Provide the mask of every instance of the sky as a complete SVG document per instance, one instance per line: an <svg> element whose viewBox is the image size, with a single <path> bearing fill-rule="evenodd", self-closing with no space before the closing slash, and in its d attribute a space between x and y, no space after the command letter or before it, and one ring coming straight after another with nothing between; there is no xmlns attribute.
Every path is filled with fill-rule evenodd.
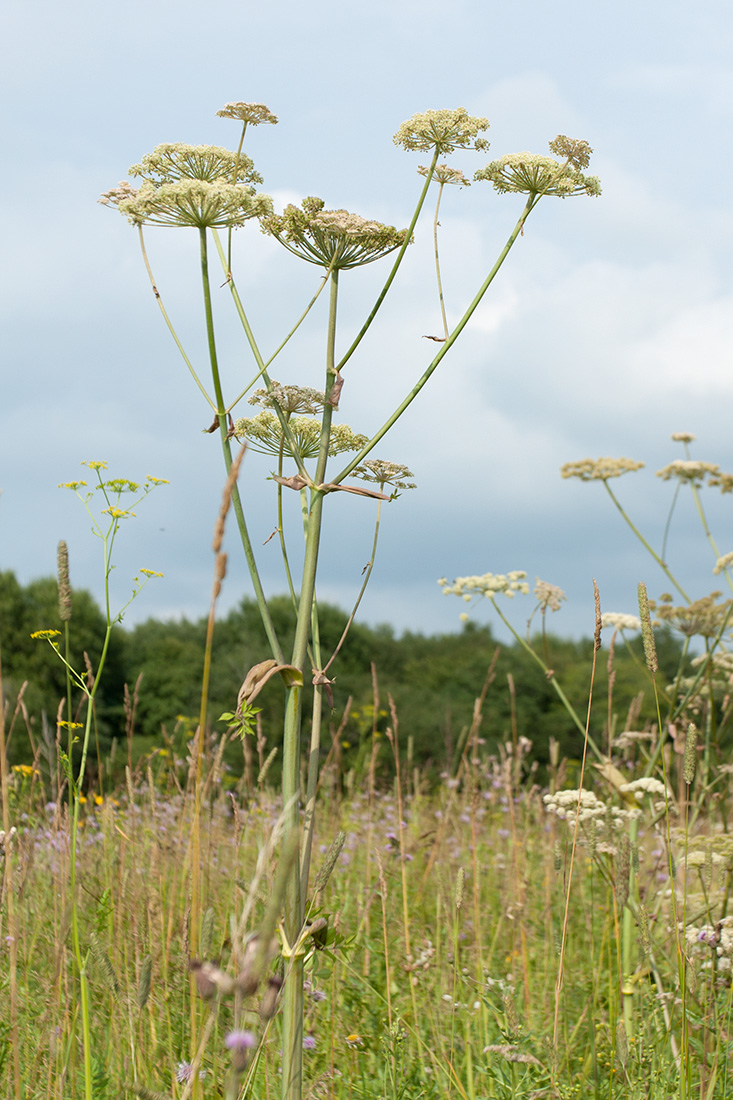
<svg viewBox="0 0 733 1100"><path fill-rule="evenodd" d="M213 566L211 535L225 481L217 436L203 433L212 418L160 318L142 263L135 229L96 200L161 141L237 146L239 125L215 116L228 101L265 102L281 122L249 130L246 146L277 208L308 195L400 227L409 222L422 182L416 170L426 157L394 147L393 132L416 111L460 106L491 121L489 154L465 153L450 160L468 175L506 152L540 152L558 132L590 141L603 195L541 201L465 334L375 455L409 465L419 487L384 507L375 571L359 612L364 622L432 633L458 630L462 603L441 593L437 578L521 570L563 588L568 600L547 625L568 638L592 634L594 577L604 610L634 613L639 580L656 596L670 586L598 484L560 478L562 463L589 457L628 456L646 467L613 483L630 517L658 552L675 488L654 473L684 453L672 432L694 433L693 456L733 471L733 297L730 133L733 110L733 10L719 0L694 5L676 0L499 4L492 0L375 0L363 6L323 0L252 3L129 0L121 10L83 0L11 2L0 69L6 147L0 427L0 570L13 570L22 583L54 572L58 539L69 542L72 582L103 597L102 548L78 499L57 485L86 476L82 461L105 459L112 477L168 479L122 528L115 549L111 610L124 604L140 567L162 572L127 610L125 621L202 616L208 610ZM423 335L441 331L432 257L432 212L427 207L392 292L345 376L340 417L357 431L374 432L421 374L436 348ZM522 195L497 195L486 182L446 191L440 217L443 278L449 321L458 321L522 211ZM235 235L235 275L260 346L273 351L317 289L318 273L250 226ZM196 231L149 228L146 241L159 290L192 360L206 370ZM371 552L374 504L342 493L329 496L318 596L350 610ZM265 545L277 522L268 459L247 453L239 480L263 579L270 594L286 590L275 538ZM666 560L695 597L707 594L721 583L690 494L678 498L667 541ZM325 295L270 372L280 381L323 387ZM341 278L338 347L346 349L388 272L386 260ZM255 373L225 290L217 287L216 312L225 383L234 396ZM230 563L219 606L224 612L252 592L233 527L226 536ZM704 498L720 554L733 549L730 497L705 489ZM502 606L520 632L535 604L530 595ZM286 520L295 563L300 541L295 493ZM486 600L470 612L475 622L501 626Z"/></svg>

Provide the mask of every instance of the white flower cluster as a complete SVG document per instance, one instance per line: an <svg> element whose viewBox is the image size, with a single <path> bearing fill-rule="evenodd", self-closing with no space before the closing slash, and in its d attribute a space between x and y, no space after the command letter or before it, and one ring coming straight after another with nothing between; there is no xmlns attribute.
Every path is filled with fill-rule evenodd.
<svg viewBox="0 0 733 1100"><path fill-rule="evenodd" d="M596 796L594 792L584 789L570 789L544 795L543 801L548 812L553 813L559 818L563 819L571 815L574 822L576 809L580 808L579 821L585 821L605 818L607 811L607 805Z"/></svg>
<svg viewBox="0 0 733 1100"><path fill-rule="evenodd" d="M635 471L644 467L644 463L626 458L601 457L595 460L589 458L575 462L567 463L561 467L561 476L565 479L577 476L582 481L597 480L606 480L619 477L626 473Z"/></svg>
<svg viewBox="0 0 733 1100"><path fill-rule="evenodd" d="M714 575L717 575L721 573L733 563L733 552L729 552L717 559L715 566L713 570Z"/></svg>
<svg viewBox="0 0 733 1100"><path fill-rule="evenodd" d="M512 571L505 575L488 573L481 575L458 577L450 585L446 578L441 578L438 582L443 589L444 594L459 596L468 602L475 596L484 596L490 599L501 592L511 599L517 591L522 594L529 594L529 586L526 580L526 571Z"/></svg>
<svg viewBox="0 0 733 1100"><path fill-rule="evenodd" d="M676 478L682 481L696 482L701 481L708 475L713 475L719 473L719 465L703 461L687 460L676 460L657 472L657 476L665 480Z"/></svg>
<svg viewBox="0 0 733 1100"><path fill-rule="evenodd" d="M596 796L594 792L586 789L570 789L544 795L543 799L547 812L554 813L559 819L566 819L571 826L575 825L576 812L580 823L594 822L607 825L612 829L620 829L626 822L638 818L642 812L637 809L630 810L608 805Z"/></svg>
<svg viewBox="0 0 733 1100"><path fill-rule="evenodd" d="M534 594L544 612L548 607L554 612L561 608L561 605L567 598L564 592L560 587L536 578L536 584L534 590Z"/></svg>
<svg viewBox="0 0 733 1100"><path fill-rule="evenodd" d="M671 800L672 795L662 782L652 777L644 777L621 785L618 790L622 793L626 793L633 794L636 800L641 803L647 794L651 796L657 795L664 799Z"/></svg>
<svg viewBox="0 0 733 1100"><path fill-rule="evenodd" d="M602 627L607 628L620 630L641 631L641 621L639 617L629 614L608 612L602 614Z"/></svg>

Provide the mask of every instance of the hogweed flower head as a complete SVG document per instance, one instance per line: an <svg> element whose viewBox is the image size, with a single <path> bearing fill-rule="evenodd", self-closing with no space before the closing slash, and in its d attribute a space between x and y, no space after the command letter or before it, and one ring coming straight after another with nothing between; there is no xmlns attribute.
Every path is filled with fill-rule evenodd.
<svg viewBox="0 0 733 1100"><path fill-rule="evenodd" d="M733 600L728 600L722 603L717 602L722 596L721 591L716 591L687 605L679 606L659 602L654 609L659 619L673 627L685 636L691 637L696 635L711 638L718 636L731 615Z"/></svg>
<svg viewBox="0 0 733 1100"><path fill-rule="evenodd" d="M523 193L535 196L548 195L564 198L584 194L594 197L601 195L601 186L597 177L585 175L570 163L562 163L550 157L526 152L507 154L474 173L474 179L490 181L498 193Z"/></svg>
<svg viewBox="0 0 733 1100"><path fill-rule="evenodd" d="M672 441L688 444L695 441L696 437L694 434L686 432L675 432L671 436Z"/></svg>
<svg viewBox="0 0 733 1100"><path fill-rule="evenodd" d="M405 479L413 478L414 474L405 465L376 459L367 459L353 470L353 475L366 481L377 483L382 487L388 484L397 489L416 489L416 483Z"/></svg>
<svg viewBox="0 0 733 1100"><path fill-rule="evenodd" d="M619 477L628 472L632 472L643 468L645 464L624 457L620 458L602 457L594 460L590 458L565 464L561 467L561 476L565 479L577 476L581 481L600 480L605 481L609 479Z"/></svg>
<svg viewBox="0 0 733 1100"><path fill-rule="evenodd" d="M315 414L321 412L325 404L325 395L323 391L319 391L309 387L282 384L272 379L271 390L261 388L253 392L249 400L249 404L270 408L277 406L286 414L300 413L305 414Z"/></svg>
<svg viewBox="0 0 733 1100"><path fill-rule="evenodd" d="M311 263L335 270L345 270L371 263L401 246L407 238L407 230L400 230L343 210L326 210L322 199L308 196L299 207L289 203L282 215L270 214L260 219L263 231L273 236L292 253Z"/></svg>
<svg viewBox="0 0 733 1100"><path fill-rule="evenodd" d="M480 151L488 149L489 141L477 135L489 128L489 120L483 117L471 117L464 107L452 110L448 109L432 110L414 115L400 126L393 138L394 144L402 147L408 151L422 151L435 150L440 155L447 155L458 149L474 149Z"/></svg>
<svg viewBox="0 0 733 1100"><path fill-rule="evenodd" d="M733 475L721 471L717 471L708 476L708 487L719 487L723 494L733 492Z"/></svg>
<svg viewBox="0 0 733 1100"><path fill-rule="evenodd" d="M729 552L717 559L713 572L716 576L717 575L726 570L733 562L733 552Z"/></svg>
<svg viewBox="0 0 733 1100"><path fill-rule="evenodd" d="M602 614L602 627L618 630L627 630L637 632L641 630L641 621L639 617L629 614L608 612Z"/></svg>
<svg viewBox="0 0 733 1100"><path fill-rule="evenodd" d="M446 164L438 164L435 169L432 176L432 182L436 182L442 185L450 184L462 187L466 187L470 186L470 182L460 169L454 168ZM427 177L430 171L428 167L424 166L418 166L418 173L423 176Z"/></svg>
<svg viewBox="0 0 733 1100"><path fill-rule="evenodd" d="M135 225L145 224L202 228L232 228L243 225L248 219L265 217L272 212L272 204L268 195L257 193L247 185L226 183L220 180L210 183L204 180L185 178L174 182L157 185L149 181L144 182L138 190L128 194L127 190L113 189L99 200L107 205L113 205Z"/></svg>
<svg viewBox="0 0 733 1100"><path fill-rule="evenodd" d="M656 476L660 477L664 480L677 479L682 482L689 482L694 484L702 483L707 476L719 474L719 465L707 462L694 460L675 460L657 472Z"/></svg>
<svg viewBox="0 0 733 1100"><path fill-rule="evenodd" d="M159 185L186 179L202 180L211 183L218 181L233 183L262 183L263 179L254 169L253 161L243 153L237 154L223 147L208 145L194 146L182 143L165 143L157 146L152 153L146 154L139 163L130 167L128 174Z"/></svg>
<svg viewBox="0 0 733 1100"><path fill-rule="evenodd" d="M257 452L273 456L285 455L295 457L283 435L280 423L275 413L266 410L251 418L239 418L234 425L234 436L246 438L251 449ZM318 455L320 447L321 426L318 421L306 416L294 416L287 422L301 457L305 459L314 458ZM346 424L332 424L329 446L329 455L358 450L366 444L367 437L356 433Z"/></svg>
<svg viewBox="0 0 733 1100"><path fill-rule="evenodd" d="M569 138L565 135L559 135L549 143L550 152L562 158L577 169L583 169L588 167L593 150L587 141Z"/></svg>
<svg viewBox="0 0 733 1100"><path fill-rule="evenodd" d="M534 594L539 603L542 610L545 611L549 607L552 612L560 610L562 602L566 601L567 597L561 588L536 578L536 584L534 590Z"/></svg>
<svg viewBox="0 0 733 1100"><path fill-rule="evenodd" d="M258 103L249 103L238 101L236 102L229 102L220 110L216 112L217 117L239 120L250 125L257 125L265 123L278 124L278 118L266 105Z"/></svg>
<svg viewBox="0 0 733 1100"><path fill-rule="evenodd" d="M455 578L451 585L444 577L438 581L443 590L444 594L458 596L467 601L476 596L484 596L489 599L501 593L511 598L518 592L522 594L529 594L529 586L525 579L527 575L525 571L512 571L505 575L495 575L491 573Z"/></svg>

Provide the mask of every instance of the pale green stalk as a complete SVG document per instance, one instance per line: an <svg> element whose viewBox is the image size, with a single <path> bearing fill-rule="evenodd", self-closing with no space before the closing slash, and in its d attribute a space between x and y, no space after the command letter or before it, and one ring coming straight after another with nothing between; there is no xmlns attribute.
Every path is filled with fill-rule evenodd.
<svg viewBox="0 0 733 1100"><path fill-rule="evenodd" d="M603 763L607 760L587 731L586 726L580 719L554 675L549 678L551 684L573 722L581 733L586 737L589 746L599 762ZM547 675L550 671L541 658L526 640L515 629L511 623L502 612L496 600L491 596L491 601L502 621L519 643L543 671Z"/></svg>
<svg viewBox="0 0 733 1100"><path fill-rule="evenodd" d="M620 502L609 485L607 479L603 478L603 484L611 499L625 521L638 539L660 567L676 589L688 603L692 602L690 598L675 578L664 561L654 550L628 516Z"/></svg>
<svg viewBox="0 0 733 1100"><path fill-rule="evenodd" d="M337 258L335 254L332 263L322 277L319 288L299 318L275 350L266 361L262 358L244 313L240 299L230 272L227 279L240 319L244 318L245 332L256 360L260 368L254 377L245 388L227 407L226 412L231 411L261 377L292 337L306 318L327 284ZM223 266L226 273L226 259L216 230L211 231Z"/></svg>
<svg viewBox="0 0 733 1100"><path fill-rule="evenodd" d="M449 336L449 332L446 314L440 269L438 239L439 217L439 212L444 186L442 179L439 184L439 189L435 212L433 226L434 248L436 275L441 313L445 338L447 340Z"/></svg>
<svg viewBox="0 0 733 1100"><path fill-rule="evenodd" d="M211 369L216 398L216 407L221 443L227 474L231 470L232 460L231 448L228 436L227 416L222 395L215 339L208 267L206 228L200 228L200 245L201 269L206 325ZM274 658L281 664L285 664L283 653L272 620L266 598L257 567L238 488L235 483L232 490L232 504L263 624Z"/></svg>
<svg viewBox="0 0 733 1100"><path fill-rule="evenodd" d="M282 1100L300 1100L302 1088L303 970L303 955L296 955L291 961L291 971L284 988L283 1007L283 1069ZM291 664L304 672L310 630L322 521L323 491L313 487L310 492L310 504L300 596ZM284 842L299 832L301 698L302 688L296 685L288 689L284 729L282 782L283 786ZM331 288L327 336L325 402L322 417L320 444L314 479L315 486L324 484L333 409L328 400L336 377L335 362L336 315L338 295L338 271L331 274ZM285 933L290 945L294 945L301 930L305 898L301 896L300 866L295 863L289 875L285 893Z"/></svg>
<svg viewBox="0 0 733 1100"><path fill-rule="evenodd" d="M453 331L435 356L413 388L379 430L336 477L332 478L332 483L339 484L366 458L376 445L387 433L420 392L466 326L485 295L516 240L522 232L526 219L539 200L540 196L530 195L521 215L494 265L471 303ZM340 366L346 360L342 359Z"/></svg>
<svg viewBox="0 0 733 1100"><path fill-rule="evenodd" d="M369 315L349 348L338 364L339 373L357 348L374 320L395 278L408 247L411 242L413 233L426 198L439 155L437 148L427 174L426 180L411 221L406 232L405 240L399 250L391 271Z"/></svg>
<svg viewBox="0 0 733 1100"><path fill-rule="evenodd" d="M229 277L228 283L236 311L238 315L254 357L259 368L259 372L255 379L261 375L268 391L272 390L272 383L267 372L267 368L259 349L244 309L233 278ZM300 451L290 429L286 415L276 401L273 406L273 410L278 418L284 438L287 442L300 474L308 481L308 475ZM217 234L213 231L214 241L223 264L224 260L222 247ZM219 408L223 413L229 412L222 399ZM205 234L205 230L201 230L201 234Z"/></svg>
<svg viewBox="0 0 733 1100"><path fill-rule="evenodd" d="M152 271L145 246L142 225L138 225L138 229L141 248L144 262L155 298L164 320L177 347L195 383L212 410L216 413L217 409L199 378L181 343L173 325L163 305L161 296L158 290Z"/></svg>

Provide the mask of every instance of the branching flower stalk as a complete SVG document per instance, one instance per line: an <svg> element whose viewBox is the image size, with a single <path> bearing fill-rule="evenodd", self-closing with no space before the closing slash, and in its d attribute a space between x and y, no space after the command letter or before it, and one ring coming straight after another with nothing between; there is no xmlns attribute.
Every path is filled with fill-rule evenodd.
<svg viewBox="0 0 733 1100"><path fill-rule="evenodd" d="M283 854L298 844L299 858L288 863L285 879L282 953L287 962L282 1001L283 1100L300 1100L302 1093L303 969L308 947L305 921L318 773L323 696L331 693L327 673L343 641L323 669L316 598L316 583L325 497L339 490L389 500L383 492L343 484L351 474L393 489L408 488L409 471L369 458L378 443L416 397L460 335L484 297L535 206L544 195L599 194L598 180L582 175L590 151L587 143L558 138L550 147L562 160L521 153L487 164L474 178L491 182L496 191L524 193L525 206L502 251L452 333L441 304L445 341L400 405L370 439L332 421L343 383L341 371L363 340L394 281L410 243L440 157L458 150L486 150L487 119L471 118L464 108L424 112L402 125L393 140L406 149L433 154L424 185L408 228L397 229L340 209L327 210L322 199L311 197L277 215L268 196L256 193L253 184L262 182L242 147L248 126L277 120L263 104L228 103L220 115L243 122L237 153L211 146L162 145L130 170L144 181L137 190L125 181L100 200L119 209L136 227L145 224L186 226L198 229L206 331L213 390L207 401L214 408L227 474L232 469L231 434L243 437L252 448L277 457L278 527L290 592L297 602L295 637L287 666L260 579L237 487L231 482L231 500L272 656L283 676L286 692L282 771ZM253 218L289 252L323 269L323 282L303 314L267 362L262 356L232 275L231 231ZM257 417L230 425L230 412L249 386L233 402L225 400L221 383L206 244L211 230L234 305L256 365L265 390L266 410ZM269 377L268 366L297 330L327 283L330 289L325 353L325 377L319 425L281 402L286 390ZM336 356L336 325L340 272L377 261L391 253L396 254L387 279L367 317L339 361ZM284 537L283 491L286 487L300 493L305 542L299 592L293 580ZM303 687L309 658L312 666L314 691L305 816L301 825L300 775ZM334 478L326 475L329 456L345 451L356 452ZM372 556L347 631L372 571L381 513L378 509ZM183 351L164 310L146 258L146 266L166 323ZM285 477L284 458L293 459L297 473ZM227 229L227 249L220 240L217 229ZM184 353L187 365L204 395L205 391Z"/></svg>

